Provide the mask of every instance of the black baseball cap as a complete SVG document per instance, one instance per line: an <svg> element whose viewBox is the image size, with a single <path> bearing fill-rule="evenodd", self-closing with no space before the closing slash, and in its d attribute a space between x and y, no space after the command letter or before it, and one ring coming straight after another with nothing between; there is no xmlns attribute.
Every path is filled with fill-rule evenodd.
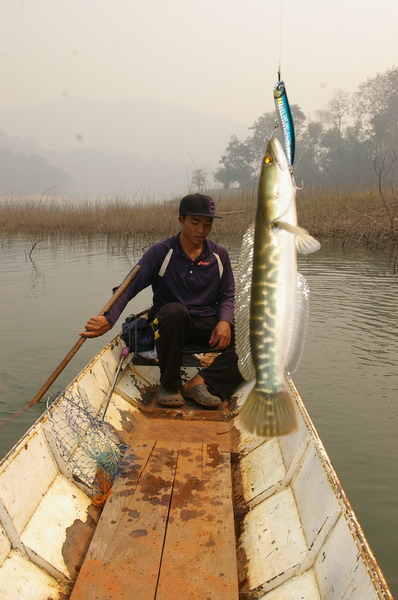
<svg viewBox="0 0 398 600"><path fill-rule="evenodd" d="M179 207L179 216L201 216L215 218L223 218L215 215L215 202L210 196L202 194L197 193L193 194L189 194L181 199Z"/></svg>

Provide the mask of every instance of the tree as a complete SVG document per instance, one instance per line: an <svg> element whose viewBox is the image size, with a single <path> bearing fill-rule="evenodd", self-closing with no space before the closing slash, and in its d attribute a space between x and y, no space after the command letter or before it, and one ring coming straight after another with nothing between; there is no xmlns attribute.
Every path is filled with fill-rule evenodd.
<svg viewBox="0 0 398 600"><path fill-rule="evenodd" d="M261 164L261 159L263 158L267 142L277 126L276 135L282 140L282 133L279 127L277 127L278 120L275 112L268 112L260 116L249 128L254 133L246 141L253 164L253 172L258 174ZM298 105L292 105L291 109L294 125L296 138L298 139L303 131L306 118L303 112Z"/></svg>
<svg viewBox="0 0 398 600"><path fill-rule="evenodd" d="M375 148L375 152L379 154L389 150L396 151L398 143L398 68L394 67L383 74L379 74L375 77L367 80L359 86L359 90L354 96L354 106L357 123L363 128L367 136L374 142Z"/></svg>
<svg viewBox="0 0 398 600"><path fill-rule="evenodd" d="M326 123L331 129L335 129L341 134L343 131L343 126L345 122L345 118L350 114L350 110L351 104L348 92L340 89L334 91L331 99L329 102L326 110L319 110L318 115L323 123Z"/></svg>
<svg viewBox="0 0 398 600"><path fill-rule="evenodd" d="M359 86L359 91L352 96L340 89L334 91L325 109L318 111L319 120L307 122L305 115L297 105L291 105L296 141L296 156L294 171L297 181L302 180L306 186L341 187L368 186L374 183L374 170L373 166L375 158L380 157L389 165L388 174L391 184L398 179L398 68L394 67L385 73L368 80ZM267 140L273 132L277 118L276 112L272 111L259 116L249 128L250 134L244 142L233 136L220 162L223 166L216 171L215 178L227 188L235 181L242 185L255 182L259 171ZM278 127L274 134L281 138L281 131Z"/></svg>
<svg viewBox="0 0 398 600"><path fill-rule="evenodd" d="M251 151L249 147L245 142L241 142L236 135L232 135L226 150L225 154L221 156L220 162L223 166L224 171L220 170L216 171L215 176L217 181L220 181L220 176L225 182L228 181L228 188L233 183L237 183L241 186L243 186L250 182L253 173L253 169L251 155Z"/></svg>
<svg viewBox="0 0 398 600"><path fill-rule="evenodd" d="M237 181L236 176L234 170L229 169L225 167L218 167L214 173L214 180L217 182L222 184L224 189L228 189Z"/></svg>
<svg viewBox="0 0 398 600"><path fill-rule="evenodd" d="M351 126L340 132L337 128L328 129L325 131L321 131L319 138L318 165L318 180L322 183L323 187L329 187L332 182L335 189L361 187L369 185L373 174L373 164L371 146L368 140L362 140L358 126Z"/></svg>
<svg viewBox="0 0 398 600"><path fill-rule="evenodd" d="M202 192L206 187L207 177L207 172L203 169L196 168L192 173L191 182L193 186L197 188L198 192Z"/></svg>
<svg viewBox="0 0 398 600"><path fill-rule="evenodd" d="M275 112L268 112L260 116L249 128L253 133L246 141L249 150L251 161L257 163L254 168L254 172L258 172L261 166L261 161L264 155L266 146L267 140L272 134L275 128L277 121Z"/></svg>
<svg viewBox="0 0 398 600"><path fill-rule="evenodd" d="M295 170L296 177L312 185L319 185L322 181L322 175L321 160L323 150L321 146L321 142L323 134L323 125L318 121L310 121L298 140L297 147L297 158Z"/></svg>
<svg viewBox="0 0 398 600"><path fill-rule="evenodd" d="M214 176L216 181L221 182L225 188L230 187L233 183L237 183L241 186L247 185L254 182L258 174L261 167L261 161L265 151L267 140L273 134L277 121L275 112L269 112L262 115L248 128L253 133L243 143L236 135L232 135L224 155L222 155L220 162L223 166L215 171ZM296 104L291 107L293 117L295 124L295 128L301 131L306 118L304 114ZM276 135L281 138L281 131L277 129Z"/></svg>

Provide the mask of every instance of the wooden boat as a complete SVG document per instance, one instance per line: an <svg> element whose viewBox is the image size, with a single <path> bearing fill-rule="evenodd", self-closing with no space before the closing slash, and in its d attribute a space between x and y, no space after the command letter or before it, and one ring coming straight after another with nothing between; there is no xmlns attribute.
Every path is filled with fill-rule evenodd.
<svg viewBox="0 0 398 600"><path fill-rule="evenodd" d="M153 397L159 368L149 361L133 360L122 370L105 417L127 446L120 474L116 476L110 496L102 510L93 504L93 491L73 471L70 461L65 461L56 443L57 415L62 414L66 400L60 398L38 420L0 464L0 598L7 600L141 600L230 600L235 599L298 600L362 600L393 598L324 448L292 380L290 384L296 403L298 429L293 435L267 440L252 437L240 429L235 415L251 385L243 384L232 400L216 410L206 410L188 401L181 409L168 409L157 406ZM122 343L118 336L104 347L73 381L67 389L87 399L100 414L119 361ZM183 367L186 378L193 376L196 366Z"/></svg>

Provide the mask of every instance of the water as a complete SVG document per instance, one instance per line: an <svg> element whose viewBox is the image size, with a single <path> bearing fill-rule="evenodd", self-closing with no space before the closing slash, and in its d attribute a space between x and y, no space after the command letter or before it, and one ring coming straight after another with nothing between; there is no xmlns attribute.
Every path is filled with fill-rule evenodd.
<svg viewBox="0 0 398 600"><path fill-rule="evenodd" d="M311 291L311 313L303 359L294 379L297 385L351 503L394 593L398 592L397 540L398 536L398 472L397 467L398 445L398 382L397 349L398 317L397 303L398 293L398 275L394 275L386 255L367 253L357 249L344 252L340 249L324 248L308 260L300 260L300 270L308 279Z"/></svg>
<svg viewBox="0 0 398 600"><path fill-rule="evenodd" d="M300 260L300 270L309 280L311 291L311 310L303 359L294 379L370 543L394 593L398 591L397 543L398 535L398 472L396 466L397 455L398 393L397 342L398 316L398 276L393 274L387 256L354 249L345 250L325 243L320 252ZM122 280L135 261L133 253L122 253L115 244L103 240L74 242L42 240L35 248L30 259L28 255L36 240L24 238L5 238L0 248L1 303L0 312L2 339L0 361L0 419L6 417L29 401L76 341L88 317L99 312L110 297L112 287ZM116 331L101 338L87 341L68 365L50 391L61 390ZM0 456L4 455L43 411L44 405L40 403L0 430ZM149 304L151 294L146 291L127 305L125 316ZM236 246L230 253L236 257Z"/></svg>

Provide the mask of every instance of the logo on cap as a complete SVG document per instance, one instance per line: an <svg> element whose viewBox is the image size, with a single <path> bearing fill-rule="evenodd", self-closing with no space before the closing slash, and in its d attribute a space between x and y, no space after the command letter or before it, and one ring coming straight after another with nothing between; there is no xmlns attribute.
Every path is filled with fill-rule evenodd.
<svg viewBox="0 0 398 600"><path fill-rule="evenodd" d="M210 196L203 194L195 193L197 194L190 194L181 199L179 209L179 215L206 216L214 218L223 218L218 216L214 213L216 213L215 202Z"/></svg>
<svg viewBox="0 0 398 600"><path fill-rule="evenodd" d="M209 198L209 210L212 215L216 214L215 213L215 205L214 201L210 196Z"/></svg>

